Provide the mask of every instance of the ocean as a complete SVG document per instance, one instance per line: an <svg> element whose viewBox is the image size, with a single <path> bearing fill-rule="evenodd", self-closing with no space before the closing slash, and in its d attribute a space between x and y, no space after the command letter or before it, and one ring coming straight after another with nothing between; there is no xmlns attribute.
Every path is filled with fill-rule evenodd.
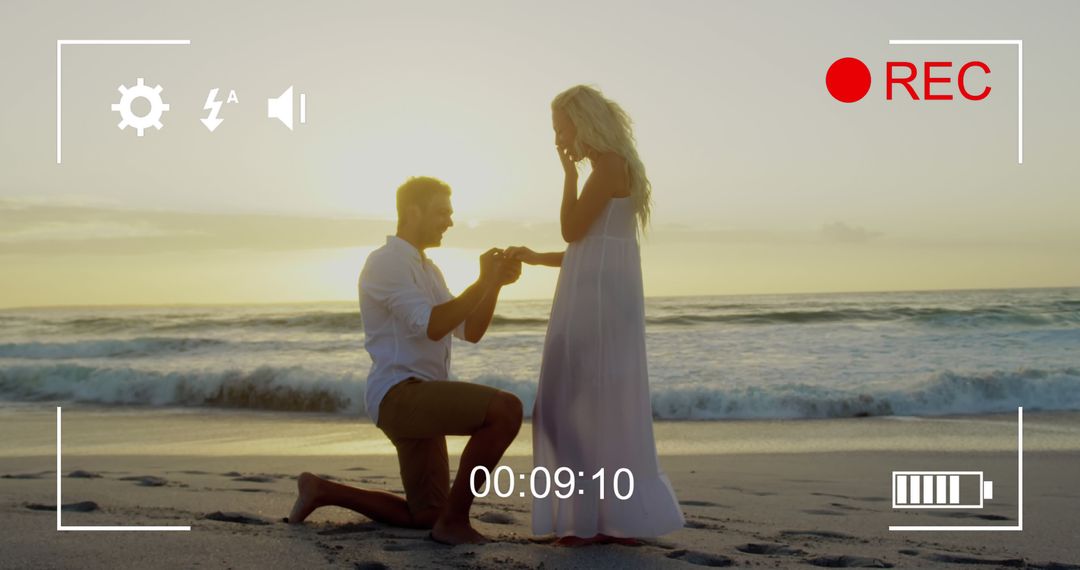
<svg viewBox="0 0 1080 570"><path fill-rule="evenodd" d="M1024 411L1080 410L1080 288L650 298L646 300L648 356L654 418L662 420L786 419L870 416L932 416ZM362 320L355 302L286 305L117 307L8 309L0 311L0 406L78 402L115 406L224 408L365 415L363 393L370 360L363 348ZM529 411L534 399L550 301L500 301L491 328L478 346L454 340L452 377L514 392Z"/></svg>

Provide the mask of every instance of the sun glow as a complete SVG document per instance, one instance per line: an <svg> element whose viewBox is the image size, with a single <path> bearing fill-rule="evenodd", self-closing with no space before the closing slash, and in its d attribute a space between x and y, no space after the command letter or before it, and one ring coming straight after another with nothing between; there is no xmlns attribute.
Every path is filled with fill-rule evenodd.
<svg viewBox="0 0 1080 570"><path fill-rule="evenodd" d="M449 247L442 247L428 250L427 255L441 270L447 283L448 288L455 294L459 294L476 280L479 274L479 257L483 252L477 249L472 249Z"/></svg>
<svg viewBox="0 0 1080 570"><path fill-rule="evenodd" d="M359 147L349 148L348 154L365 159L340 161L349 170L342 173L347 195L342 197L348 209L369 216L373 213L388 219L396 219L394 192L399 185L411 176L432 176L447 182L453 189L452 200L457 224L473 224L490 214L498 199L494 200L505 187L512 174L502 161L491 159L493 134L476 124L470 124L458 113L440 109L428 102L412 112L388 113L372 121Z"/></svg>

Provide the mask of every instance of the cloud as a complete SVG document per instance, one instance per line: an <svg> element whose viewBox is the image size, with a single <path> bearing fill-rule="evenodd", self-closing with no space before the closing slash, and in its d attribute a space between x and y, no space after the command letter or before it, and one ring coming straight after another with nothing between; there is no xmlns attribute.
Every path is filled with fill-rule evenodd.
<svg viewBox="0 0 1080 570"><path fill-rule="evenodd" d="M97 239L163 237L170 234L145 222L131 223L123 223L99 221L86 221L74 222L52 221L33 226L15 228L7 227L0 231L0 243L12 243L42 241L91 240Z"/></svg>
<svg viewBox="0 0 1080 570"><path fill-rule="evenodd" d="M382 220L255 214L181 212L119 209L99 206L43 205L0 201L0 254L48 255L52 254L107 255L218 251L287 251L341 248L382 244L386 235L394 233L394 221ZM496 220L456 224L445 236L444 245L448 247L483 249L513 245L526 245L536 248L564 248L557 222L536 223ZM738 229L704 229L678 225L665 225L649 229L648 244L794 244L819 242L818 236L812 231L797 231Z"/></svg>
<svg viewBox="0 0 1080 570"><path fill-rule="evenodd" d="M386 233L388 222L241 214L213 214L189 212L136 211L91 207L17 205L0 204L0 253L36 254L134 254L223 250L261 250L280 251L354 246Z"/></svg>
<svg viewBox="0 0 1080 570"><path fill-rule="evenodd" d="M870 231L860 226L852 226L842 222L836 222L823 225L820 231L820 235L825 241L837 243L865 243L883 235L879 232Z"/></svg>
<svg viewBox="0 0 1080 570"><path fill-rule="evenodd" d="M44 206L0 201L0 254L48 255L52 254L97 255L222 251L287 251L342 248L381 244L394 230L394 221L382 220L274 215L153 211L71 206ZM530 224L496 221L458 225L451 228L444 241L445 246L482 249L519 244L542 246L558 242L559 234L557 224Z"/></svg>
<svg viewBox="0 0 1080 570"><path fill-rule="evenodd" d="M115 255L225 251L279 252L379 245L395 228L392 220L235 213L209 213L119 209L106 206L46 205L24 201L0 200L0 254L49 255ZM708 244L713 245L797 245L862 244L879 241L884 233L839 221L825 224L816 230L752 229L710 229L677 224L654 225L646 235L646 245ZM447 232L443 246L473 249L522 245L543 249L564 247L557 222L533 223L502 220L471 222L461 221ZM887 242L893 246L940 247L946 246L987 247L1038 245L1002 236L995 241L986 237L964 241L922 235L909 237L895 236Z"/></svg>

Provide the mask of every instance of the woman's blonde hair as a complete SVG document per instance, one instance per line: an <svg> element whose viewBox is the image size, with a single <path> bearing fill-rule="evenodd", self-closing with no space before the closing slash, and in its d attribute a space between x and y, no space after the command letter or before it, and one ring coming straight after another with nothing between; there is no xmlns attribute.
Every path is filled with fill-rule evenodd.
<svg viewBox="0 0 1080 570"><path fill-rule="evenodd" d="M632 202L640 230L644 231L648 224L651 212L651 184L647 178L645 168L638 155L630 117L618 104L605 97L598 89L585 85L577 85L562 92L553 99L551 109L565 111L577 130L573 151L575 156L584 156L582 145L586 145L598 152L615 152L626 161Z"/></svg>

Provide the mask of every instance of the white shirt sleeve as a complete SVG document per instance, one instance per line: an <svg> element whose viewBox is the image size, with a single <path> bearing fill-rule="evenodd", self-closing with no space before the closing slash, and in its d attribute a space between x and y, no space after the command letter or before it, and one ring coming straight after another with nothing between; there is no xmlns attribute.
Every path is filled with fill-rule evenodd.
<svg viewBox="0 0 1080 570"><path fill-rule="evenodd" d="M442 304L450 301L454 299L454 295L450 291L447 286L443 275L441 271L437 266L433 266L436 274L438 287L438 304ZM461 340L466 340L465 335L465 321L464 321L452 331L453 336Z"/></svg>
<svg viewBox="0 0 1080 570"><path fill-rule="evenodd" d="M395 317L406 325L413 335L426 335L433 305L430 299L416 282L407 264L392 256L380 257L375 259L369 258L361 274L360 283L361 293L369 296L375 301L389 310Z"/></svg>

